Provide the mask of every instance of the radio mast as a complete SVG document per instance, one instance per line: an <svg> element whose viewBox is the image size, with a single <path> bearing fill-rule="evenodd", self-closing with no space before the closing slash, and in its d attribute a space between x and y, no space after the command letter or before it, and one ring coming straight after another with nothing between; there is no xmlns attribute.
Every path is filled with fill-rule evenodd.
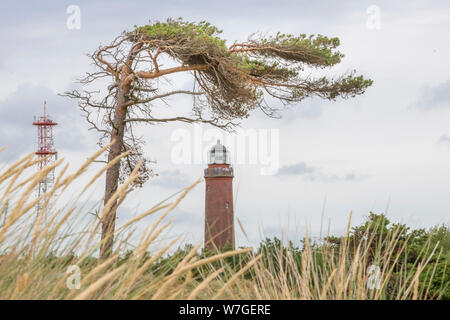
<svg viewBox="0 0 450 320"><path fill-rule="evenodd" d="M34 120L33 125L37 127L37 151L34 153L42 160L37 163L38 170L41 170L47 166L53 164L57 158L57 153L54 148L53 127L57 125L47 113L46 106L46 101L44 101L44 111L43 116L35 117ZM54 183L54 169L38 184L37 196L39 197L51 189ZM37 209L39 213L42 208L42 201L39 201Z"/></svg>

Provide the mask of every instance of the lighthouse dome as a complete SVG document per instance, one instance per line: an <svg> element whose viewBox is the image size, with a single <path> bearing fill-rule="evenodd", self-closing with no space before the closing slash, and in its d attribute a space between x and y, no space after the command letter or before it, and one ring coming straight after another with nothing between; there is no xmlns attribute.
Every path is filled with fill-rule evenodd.
<svg viewBox="0 0 450 320"><path fill-rule="evenodd" d="M212 147L208 153L208 164L229 164L229 152L226 148L225 146L220 143L220 140L217 140L217 143Z"/></svg>

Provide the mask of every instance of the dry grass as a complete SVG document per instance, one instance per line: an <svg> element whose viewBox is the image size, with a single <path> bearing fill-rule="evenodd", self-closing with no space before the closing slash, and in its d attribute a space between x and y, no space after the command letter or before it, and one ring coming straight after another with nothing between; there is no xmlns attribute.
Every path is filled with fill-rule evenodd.
<svg viewBox="0 0 450 320"><path fill-rule="evenodd" d="M251 248L221 253L199 259L197 253L201 245L196 246L179 261L174 261L175 266L171 272L153 272L149 269L176 244L176 240L155 251L150 248L170 223L163 221L186 195L199 181L188 188L172 203L164 203L143 213L118 227L115 236L115 254L106 261L98 261L95 257L100 246L98 234L102 215L113 204L108 204L94 216L87 213L87 209L75 206L84 194L89 194L95 182L104 170L94 175L88 184L77 194L74 182L87 172L88 167L108 147L105 147L90 158L73 174L66 174L68 168L61 159L55 165L59 171L54 188L36 200L34 189L51 168L38 172L31 170L36 162L31 154L18 161L0 173L0 299L241 299L386 299L386 290L397 259L401 256L401 250L394 249L399 237L394 234L385 240L387 248L378 263L381 270L381 289L372 291L367 288L368 276L367 271L370 234L359 245L356 252L350 253L346 243L338 250L322 248L322 261L318 262L313 246L306 242L302 252L300 269L290 254L284 255L281 247L274 263L264 263L260 255L254 254ZM429 255L424 255L415 273L403 275L397 284L401 289L395 299L421 299L426 293L418 288L418 277L427 263ZM118 257L128 248L127 241L133 234L135 225L145 217L156 214L160 216L139 235L139 242L125 262ZM235 271L223 260L229 256L246 253L250 256L246 264ZM130 191L133 180L138 177L133 173L112 198L122 203ZM80 289L69 289L74 274L68 271L70 266L79 266L80 272ZM67 203L63 208L57 208L57 199L67 193L71 195L74 204ZM209 271L200 279L192 275L200 268ZM36 211L37 200L44 205L40 215ZM253 276L249 278L249 271Z"/></svg>

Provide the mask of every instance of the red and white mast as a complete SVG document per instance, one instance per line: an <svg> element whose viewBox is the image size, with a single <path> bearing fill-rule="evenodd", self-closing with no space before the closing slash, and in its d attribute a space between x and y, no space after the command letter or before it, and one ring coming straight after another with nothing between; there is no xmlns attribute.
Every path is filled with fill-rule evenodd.
<svg viewBox="0 0 450 320"><path fill-rule="evenodd" d="M33 125L37 127L37 132L38 146L35 154L42 160L37 163L38 170L41 170L45 167L55 162L57 158L57 153L54 148L53 127L57 125L57 123L53 121L51 117L47 115L46 101L44 101L44 112L43 116L35 117ZM47 192L52 186L54 182L54 169L38 184L38 197ZM38 204L38 210L42 209Z"/></svg>

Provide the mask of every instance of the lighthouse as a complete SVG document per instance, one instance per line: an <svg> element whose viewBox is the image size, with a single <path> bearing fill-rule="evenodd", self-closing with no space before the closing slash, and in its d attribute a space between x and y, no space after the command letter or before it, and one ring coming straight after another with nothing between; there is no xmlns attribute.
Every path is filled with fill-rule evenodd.
<svg viewBox="0 0 450 320"><path fill-rule="evenodd" d="M208 153L208 167L204 171L204 177L206 182L205 201L205 248L210 249L221 249L229 244L234 250L234 219L232 182L234 174L233 169L229 162L229 151L219 141L212 147Z"/></svg>

